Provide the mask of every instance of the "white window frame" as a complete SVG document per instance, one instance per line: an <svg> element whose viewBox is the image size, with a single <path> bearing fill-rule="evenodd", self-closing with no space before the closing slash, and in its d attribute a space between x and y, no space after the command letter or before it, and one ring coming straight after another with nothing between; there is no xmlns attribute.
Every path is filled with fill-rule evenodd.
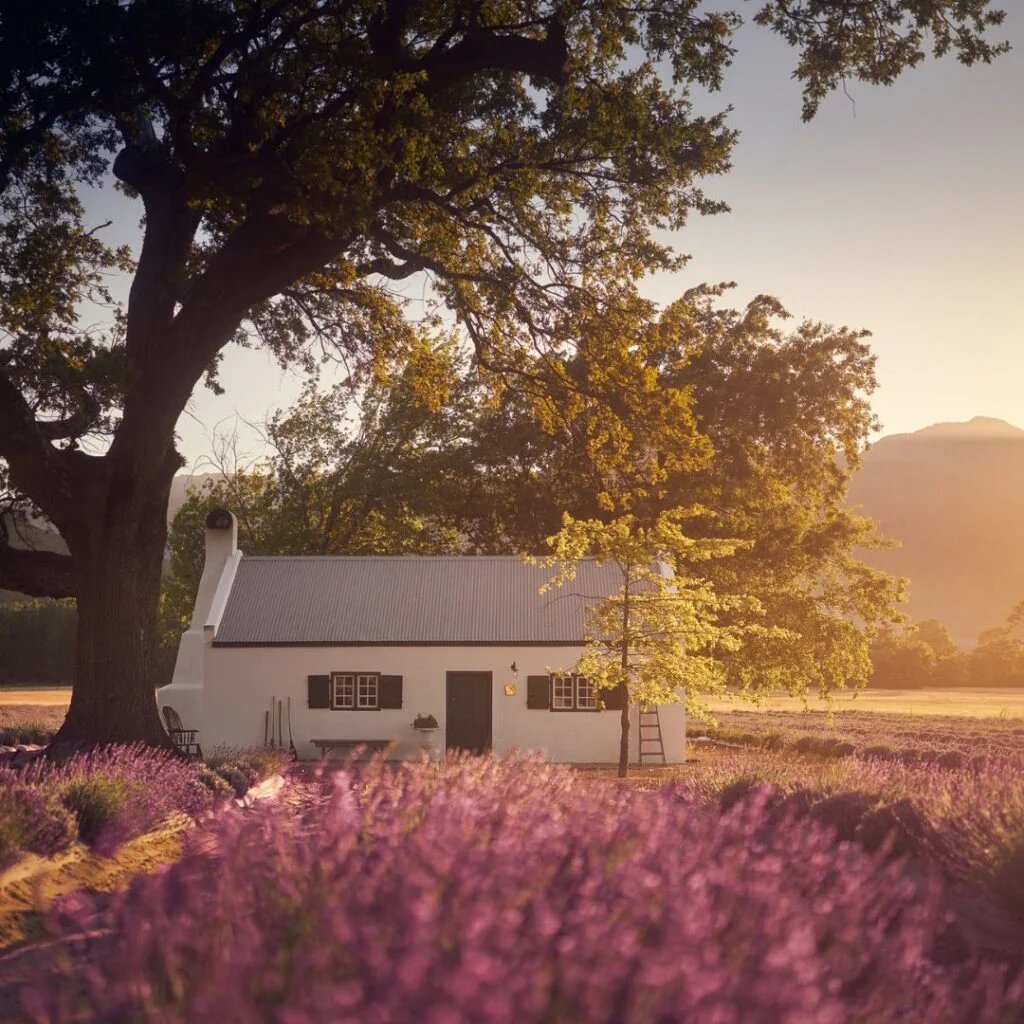
<svg viewBox="0 0 1024 1024"><path fill-rule="evenodd" d="M575 688L574 677L569 674L553 674L551 686L551 711L575 711Z"/></svg>
<svg viewBox="0 0 1024 1024"><path fill-rule="evenodd" d="M551 674L551 696L550 711L555 712L596 712L600 710L597 700L597 694L593 685L586 678L573 673Z"/></svg>
<svg viewBox="0 0 1024 1024"><path fill-rule="evenodd" d="M380 692L380 673L365 673L345 671L331 672L331 710L379 710Z"/></svg>
<svg viewBox="0 0 1024 1024"><path fill-rule="evenodd" d="M576 709L580 711L598 711L597 693L593 685L586 677L574 676L574 689L576 701Z"/></svg>
<svg viewBox="0 0 1024 1024"><path fill-rule="evenodd" d="M380 682L378 673L359 673L356 677L356 709L361 710L379 710Z"/></svg>

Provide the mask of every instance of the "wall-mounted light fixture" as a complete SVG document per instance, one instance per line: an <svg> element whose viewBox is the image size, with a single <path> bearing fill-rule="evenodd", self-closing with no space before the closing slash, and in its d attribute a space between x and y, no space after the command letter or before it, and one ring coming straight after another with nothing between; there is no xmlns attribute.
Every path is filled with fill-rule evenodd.
<svg viewBox="0 0 1024 1024"><path fill-rule="evenodd" d="M514 678L517 678L518 671L516 662L513 661L510 667L512 673Z"/></svg>

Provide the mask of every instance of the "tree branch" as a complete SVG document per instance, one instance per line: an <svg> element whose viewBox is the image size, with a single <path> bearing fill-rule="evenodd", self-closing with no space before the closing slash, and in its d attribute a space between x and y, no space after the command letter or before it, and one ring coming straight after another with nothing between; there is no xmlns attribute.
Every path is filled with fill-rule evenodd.
<svg viewBox="0 0 1024 1024"><path fill-rule="evenodd" d="M201 219L199 208L189 209L182 169L159 144L148 120L141 113L134 131L125 130L126 145L114 160L114 175L141 195L146 213L146 222L142 248L129 296L126 335L129 355L138 356L146 352L170 325L183 278L185 264Z"/></svg>
<svg viewBox="0 0 1024 1024"><path fill-rule="evenodd" d="M552 19L546 36L541 39L524 38L518 35L502 35L481 26L471 26L454 46L438 51L432 49L422 60L412 61L410 67L401 70L426 71L429 78L420 91L427 97L431 97L480 72L501 70L525 74L536 82L549 82L560 84L566 81L568 52L564 25Z"/></svg>
<svg viewBox="0 0 1024 1024"><path fill-rule="evenodd" d="M0 543L0 587L33 597L67 598L76 596L72 556L53 552L30 550L11 547L5 543Z"/></svg>
<svg viewBox="0 0 1024 1024"><path fill-rule="evenodd" d="M0 456L7 461L12 482L53 518L55 509L63 507L66 477L59 453L51 446L22 393L5 371L0 361Z"/></svg>

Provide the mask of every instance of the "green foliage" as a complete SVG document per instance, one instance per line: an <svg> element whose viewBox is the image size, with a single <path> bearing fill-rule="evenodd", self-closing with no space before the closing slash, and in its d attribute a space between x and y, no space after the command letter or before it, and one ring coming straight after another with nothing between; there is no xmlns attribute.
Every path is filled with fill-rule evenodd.
<svg viewBox="0 0 1024 1024"><path fill-rule="evenodd" d="M874 687L899 688L918 688L993 687L1024 688L1024 603L1012 608L1004 624L983 632L975 649L963 652L956 647L944 625L931 618L907 630L882 630L875 639L870 650L873 669L870 685Z"/></svg>
<svg viewBox="0 0 1024 1024"><path fill-rule="evenodd" d="M883 630L875 638L871 648L872 672L869 683L872 687L885 688L922 688L931 685L936 664L936 658L933 648L917 637L916 631L900 632L893 630Z"/></svg>
<svg viewBox="0 0 1024 1024"><path fill-rule="evenodd" d="M699 288L688 293L665 313L688 324L688 356L664 367L665 382L690 392L696 416L716 455L699 470L668 477L662 501L667 505L699 505L715 513L692 524L698 536L745 541L732 558L707 564L705 574L719 595L756 597L765 623L776 631L749 633L742 648L722 656L729 685L755 700L778 689L801 695L812 689L824 697L837 688L864 683L869 672L868 645L872 631L898 617L893 606L903 597L903 582L864 564L857 550L881 545L873 523L850 511L845 502L850 475L857 467L876 422L868 401L875 388L875 361L860 331L807 321L785 330L789 315L777 300L762 295L741 311L717 308L720 289Z"/></svg>
<svg viewBox="0 0 1024 1024"><path fill-rule="evenodd" d="M230 786L235 796L239 798L244 796L252 784L252 780L249 774L238 765L227 763L214 769L215 773Z"/></svg>
<svg viewBox="0 0 1024 1024"><path fill-rule="evenodd" d="M922 621L916 624L916 638L927 645L931 650L936 662L952 657L959 653L958 649L950 634L948 627L937 619L931 618Z"/></svg>
<svg viewBox="0 0 1024 1024"><path fill-rule="evenodd" d="M969 655L967 673L972 685L1024 687L1024 602L1020 602L1011 609L1004 623L983 633L979 638L979 645Z"/></svg>
<svg viewBox="0 0 1024 1024"><path fill-rule="evenodd" d="M40 682L66 684L73 680L77 618L74 601L33 600L0 605L0 682L9 683Z"/></svg>
<svg viewBox="0 0 1024 1024"><path fill-rule="evenodd" d="M207 771L203 772L202 781L217 793L219 788L210 776L218 779L231 788L236 795L241 797L255 784L278 773L292 761L289 752L282 747L251 747L241 748L226 746L219 746L207 752L205 759Z"/></svg>
<svg viewBox="0 0 1024 1024"><path fill-rule="evenodd" d="M741 646L743 630L736 626L722 628L717 623L719 613L726 605L694 570L697 563L728 556L737 548L737 542L694 540L683 531L692 514L682 509L662 512L650 526L643 526L634 515L626 514L606 523L595 520L579 521L566 514L561 531L551 539L552 554L546 562L556 570L545 590L574 581L579 562L586 557L615 564L622 574L619 592L593 604L588 610L585 651L574 668L601 689L625 685L633 703L654 705L684 699L689 710L702 717L708 717L699 695L721 691L725 679L716 652Z"/></svg>
<svg viewBox="0 0 1024 1024"><path fill-rule="evenodd" d="M206 767L198 769L197 778L203 785L209 789L215 798L235 796L235 791L231 784L222 777L216 770Z"/></svg>
<svg viewBox="0 0 1024 1024"><path fill-rule="evenodd" d="M188 626L203 566L203 526L208 512L217 507L229 507L239 519L239 546L249 554L448 554L459 547L455 513L474 477L460 432L473 427L473 412L481 398L453 345L425 346L407 353L388 376L371 381L361 393L357 417L350 389L340 386L323 395L310 385L292 408L275 414L266 427L273 454L252 468L242 471L222 460L224 476L190 495L176 515L169 533L170 570L161 596L161 624L164 647L176 647L178 636Z"/></svg>
<svg viewBox="0 0 1024 1024"><path fill-rule="evenodd" d="M894 0L770 0L759 8L754 21L769 27L802 53L794 74L803 84L803 119L813 118L823 97L852 77L871 83L889 85L907 68L915 66L925 59L929 38L934 56L942 56L953 51L962 64L987 63L1010 48L1007 43L992 43L985 37L988 30L1003 23L1005 12L991 9L988 0L932 0L910 4Z"/></svg>
<svg viewBox="0 0 1024 1024"><path fill-rule="evenodd" d="M114 822L119 812L128 802L131 796L131 787L123 780L112 779L100 774L73 778L62 787L60 797L63 805L75 815L80 837L86 842L92 842L109 826Z"/></svg>

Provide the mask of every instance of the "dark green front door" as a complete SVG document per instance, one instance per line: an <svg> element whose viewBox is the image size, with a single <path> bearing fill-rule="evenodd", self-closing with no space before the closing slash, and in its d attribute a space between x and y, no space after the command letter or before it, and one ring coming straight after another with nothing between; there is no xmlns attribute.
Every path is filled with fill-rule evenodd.
<svg viewBox="0 0 1024 1024"><path fill-rule="evenodd" d="M492 674L488 672L448 672L446 678L446 745L448 749L458 749L481 753L489 750L492 742Z"/></svg>

